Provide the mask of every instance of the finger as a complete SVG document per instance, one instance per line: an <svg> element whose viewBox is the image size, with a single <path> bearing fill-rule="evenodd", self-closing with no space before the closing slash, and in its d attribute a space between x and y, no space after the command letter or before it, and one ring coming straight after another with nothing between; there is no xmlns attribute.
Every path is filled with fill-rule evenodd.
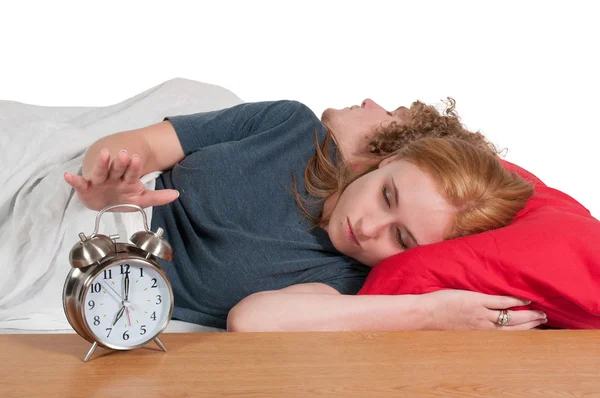
<svg viewBox="0 0 600 398"><path fill-rule="evenodd" d="M510 311L509 309L508 313L511 318L506 326L513 326L538 320L547 318L545 312L534 310L528 310ZM501 311L495 310L491 310L489 313L489 320L494 323L497 324Z"/></svg>
<svg viewBox="0 0 600 398"><path fill-rule="evenodd" d="M165 189L164 190L148 191L145 192L140 199L139 205L143 208L154 206L158 206L173 202L175 200L179 197L179 193L177 190Z"/></svg>
<svg viewBox="0 0 600 398"><path fill-rule="evenodd" d="M495 325L497 330L508 331L512 331L527 330L532 329L541 325L545 324L547 321L547 319L539 319L532 321L528 322L517 325L511 326L503 326Z"/></svg>
<svg viewBox="0 0 600 398"><path fill-rule="evenodd" d="M71 174L67 172L64 173L64 178L67 183L74 188L77 192L81 192L85 191L88 187L89 185L89 181L88 181L84 178L82 176L76 175Z"/></svg>
<svg viewBox="0 0 600 398"><path fill-rule="evenodd" d="M508 296L503 296L485 295L486 298L483 300L483 304L486 308L494 310L500 310L514 307L530 305L531 301L530 300Z"/></svg>
<svg viewBox="0 0 600 398"><path fill-rule="evenodd" d="M101 151L92 170L90 180L92 184L97 185L103 183L106 179L108 175L110 159L110 152L105 148L101 150Z"/></svg>
<svg viewBox="0 0 600 398"><path fill-rule="evenodd" d="M124 182L131 183L135 182L141 178L142 164L141 160L137 154L134 154L131 158L129 165L126 169L123 176Z"/></svg>
<svg viewBox="0 0 600 398"><path fill-rule="evenodd" d="M126 170L130 163L130 158L126 150L121 150L114 161L112 162L109 173L109 179L113 180L117 180L121 178L124 174L125 170Z"/></svg>

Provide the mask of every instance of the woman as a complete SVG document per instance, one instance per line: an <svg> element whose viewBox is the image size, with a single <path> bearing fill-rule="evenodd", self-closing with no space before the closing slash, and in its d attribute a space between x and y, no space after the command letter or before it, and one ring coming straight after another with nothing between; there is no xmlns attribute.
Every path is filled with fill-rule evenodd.
<svg viewBox="0 0 600 398"><path fill-rule="evenodd" d="M145 207L153 206L152 229L163 227L175 253L173 263L164 263L175 294L175 319L234 330L332 330L440 328L495 328L500 310L527 304L521 299L487 296L471 292L445 291L418 296L356 296L370 268L384 258L409 248L504 225L523 207L532 187L504 171L481 137L456 128L457 116L432 114L432 109L418 104L389 113L368 99L359 107L324 111L322 123L305 105L291 101L245 104L214 112L171 117L153 126L108 136L91 145L85 157L82 176L64 175L87 208L98 210L113 203L133 203ZM505 329L527 329L543 323L545 316L537 311L515 311ZM386 142L401 142L401 137L392 138L394 129L409 137L414 136L455 135L458 139L411 140L396 155ZM140 176L156 170L166 171L156 180L156 191L147 191L139 181ZM487 224L475 228L468 219L482 212ZM471 173L479 173L479 182L470 183ZM486 203L473 202L473 190Z"/></svg>

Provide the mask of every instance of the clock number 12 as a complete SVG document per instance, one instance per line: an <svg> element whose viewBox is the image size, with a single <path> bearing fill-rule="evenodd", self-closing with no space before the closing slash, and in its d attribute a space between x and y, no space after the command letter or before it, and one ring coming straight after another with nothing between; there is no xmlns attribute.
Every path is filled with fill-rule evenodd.
<svg viewBox="0 0 600 398"><path fill-rule="evenodd" d="M129 274L130 272L130 265L128 264L121 264L121 274Z"/></svg>

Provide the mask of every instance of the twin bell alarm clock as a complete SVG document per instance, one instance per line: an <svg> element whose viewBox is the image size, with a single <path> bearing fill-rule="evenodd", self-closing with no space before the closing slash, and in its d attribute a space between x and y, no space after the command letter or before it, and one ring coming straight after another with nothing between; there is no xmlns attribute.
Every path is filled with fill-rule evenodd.
<svg viewBox="0 0 600 398"><path fill-rule="evenodd" d="M63 306L68 321L77 333L92 344L83 361L88 361L98 346L116 350L128 350L140 347L152 340L166 353L166 348L158 336L167 326L172 314L174 305L172 289L164 269L156 259L160 258L168 261L172 260L172 248L162 237L163 231L160 227L155 233L148 229L147 216L140 206L129 204L117 204L102 209L97 216L93 233L87 237L83 232L79 234L79 240L70 251L69 258L72 268L66 279L63 290ZM105 212L120 207L130 207L142 213L145 230L134 233L130 239L133 244L117 242L119 236L98 234L100 218Z"/></svg>

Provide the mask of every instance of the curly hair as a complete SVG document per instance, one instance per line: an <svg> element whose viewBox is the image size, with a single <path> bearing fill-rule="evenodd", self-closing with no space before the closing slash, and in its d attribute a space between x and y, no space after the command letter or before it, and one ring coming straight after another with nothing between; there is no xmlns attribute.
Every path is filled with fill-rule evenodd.
<svg viewBox="0 0 600 398"><path fill-rule="evenodd" d="M419 101L412 102L408 114L408 123L404 124L392 122L385 126L380 126L368 145L368 151L372 154L383 156L390 154L403 147L408 143L424 137L457 138L489 150L496 154L498 153L494 145L487 140L482 133L469 131L462 124L455 110L456 106L456 101L448 96L446 104L447 106L442 115L437 111L434 106L425 104Z"/></svg>

